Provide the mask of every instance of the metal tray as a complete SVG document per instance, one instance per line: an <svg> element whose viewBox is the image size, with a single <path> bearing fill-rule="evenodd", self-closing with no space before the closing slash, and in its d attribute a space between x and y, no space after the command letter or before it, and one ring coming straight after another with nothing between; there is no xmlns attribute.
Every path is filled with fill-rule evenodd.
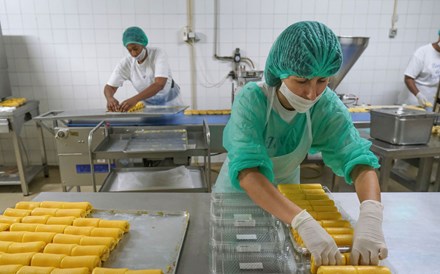
<svg viewBox="0 0 440 274"><path fill-rule="evenodd" d="M162 129L158 130L140 130L131 135L123 151L126 153L150 152L165 151L183 151L187 150L188 140L187 133L186 129L179 129L167 130Z"/></svg>
<svg viewBox="0 0 440 274"><path fill-rule="evenodd" d="M163 273L170 274L175 273L189 222L189 213L185 211L170 212L166 211L140 211L104 210L94 209L89 217L108 219L106 220L127 220L130 224L130 230L122 238L115 249L111 253L109 259L104 263L104 267L119 268L142 269L162 269Z"/></svg>

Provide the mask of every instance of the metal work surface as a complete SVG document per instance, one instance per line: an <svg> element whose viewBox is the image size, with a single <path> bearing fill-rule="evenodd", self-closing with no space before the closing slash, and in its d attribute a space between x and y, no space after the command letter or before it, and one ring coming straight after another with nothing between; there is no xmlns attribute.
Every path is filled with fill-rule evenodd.
<svg viewBox="0 0 440 274"><path fill-rule="evenodd" d="M440 193L382 193L382 202L385 207L383 228L389 252L388 259L398 274L429 274L434 273L438 268L438 248L440 244L440 216L436 211L440 206ZM209 273L209 241L210 193L52 193L40 193L34 200L39 201L90 201L95 208L124 210L133 209L141 210L188 211L191 219L181 254L176 273ZM352 219L357 220L359 212L359 202L355 193L332 193L334 198Z"/></svg>
<svg viewBox="0 0 440 274"><path fill-rule="evenodd" d="M184 211L167 212L165 211L147 211L107 210L93 210L90 217L111 220L127 220L130 224L130 231L124 235L116 247L110 254L109 259L104 263L104 267L119 268L160 269L167 274L175 273L176 268L188 225L190 215Z"/></svg>

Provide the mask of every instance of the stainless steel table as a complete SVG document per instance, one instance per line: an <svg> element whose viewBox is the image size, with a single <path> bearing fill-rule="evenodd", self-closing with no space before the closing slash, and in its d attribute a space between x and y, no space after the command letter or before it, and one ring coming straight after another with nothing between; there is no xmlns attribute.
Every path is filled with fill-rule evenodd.
<svg viewBox="0 0 440 274"><path fill-rule="evenodd" d="M382 193L382 201L385 206L383 227L389 251L388 261L399 274L425 274L440 273L438 269L438 263L440 240L440 215L436 212L440 205L440 193ZM39 201L47 200L70 201L90 201L95 208L108 209L119 209L170 210L188 210L190 214L190 220L185 242L181 254L176 273L209 273L209 221L210 193L77 193L51 192L39 194L34 200ZM357 219L359 212L359 203L355 193L333 193L334 198L353 219Z"/></svg>

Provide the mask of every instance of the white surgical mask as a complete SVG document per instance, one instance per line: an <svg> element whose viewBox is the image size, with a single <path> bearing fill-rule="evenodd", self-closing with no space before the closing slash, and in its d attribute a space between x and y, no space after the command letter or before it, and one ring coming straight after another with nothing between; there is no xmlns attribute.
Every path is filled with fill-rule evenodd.
<svg viewBox="0 0 440 274"><path fill-rule="evenodd" d="M143 48L140 54L139 54L135 57L134 58L139 62L143 60L146 54L146 50L147 49Z"/></svg>
<svg viewBox="0 0 440 274"><path fill-rule="evenodd" d="M313 100L309 100L301 97L295 94L294 92L290 91L283 81L279 90L285 97L289 103L296 111L300 113L304 113L308 111L321 97L324 92L323 92Z"/></svg>

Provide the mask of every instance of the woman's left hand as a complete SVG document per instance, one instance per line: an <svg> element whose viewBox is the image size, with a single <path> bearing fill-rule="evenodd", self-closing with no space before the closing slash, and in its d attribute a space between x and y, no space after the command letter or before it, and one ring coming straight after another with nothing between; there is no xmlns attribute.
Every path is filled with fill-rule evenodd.
<svg viewBox="0 0 440 274"><path fill-rule="evenodd" d="M126 112L131 108L135 106L138 101L138 100L132 97L124 101L120 104L120 108L119 108L121 112Z"/></svg>

